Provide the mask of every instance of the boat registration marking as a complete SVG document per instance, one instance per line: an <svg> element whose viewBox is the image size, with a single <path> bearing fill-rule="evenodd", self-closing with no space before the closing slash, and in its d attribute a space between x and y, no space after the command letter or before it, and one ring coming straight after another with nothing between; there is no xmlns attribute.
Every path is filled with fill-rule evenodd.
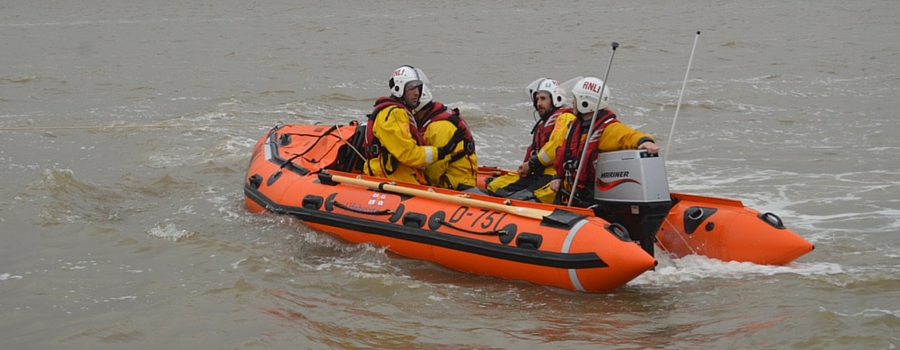
<svg viewBox="0 0 900 350"><path fill-rule="evenodd" d="M473 228L477 226L483 229L497 230L502 226L501 224L508 214L481 208L477 208L477 210L470 211L468 206L460 206L450 216L447 221L452 224L456 224L465 219L469 226Z"/></svg>

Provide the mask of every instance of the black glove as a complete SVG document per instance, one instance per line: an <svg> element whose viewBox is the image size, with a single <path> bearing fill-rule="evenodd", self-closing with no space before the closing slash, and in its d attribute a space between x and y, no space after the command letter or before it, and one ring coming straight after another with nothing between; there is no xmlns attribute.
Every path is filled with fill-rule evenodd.
<svg viewBox="0 0 900 350"><path fill-rule="evenodd" d="M530 174L538 174L542 173L545 167L537 158L536 156L531 156L528 162L529 170Z"/></svg>
<svg viewBox="0 0 900 350"><path fill-rule="evenodd" d="M457 143L450 141L452 142L445 145L446 146L438 147L437 149L438 151L437 156L437 160L440 160L449 155L453 152Z"/></svg>
<svg viewBox="0 0 900 350"><path fill-rule="evenodd" d="M455 149L458 143L464 141L465 137L465 129L457 128L453 135L445 146L438 148L438 159L442 159L446 156L452 153Z"/></svg>

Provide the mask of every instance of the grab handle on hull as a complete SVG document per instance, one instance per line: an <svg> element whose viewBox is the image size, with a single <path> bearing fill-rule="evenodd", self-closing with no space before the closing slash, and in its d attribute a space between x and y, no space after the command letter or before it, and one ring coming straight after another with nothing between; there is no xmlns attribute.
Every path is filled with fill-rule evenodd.
<svg viewBox="0 0 900 350"><path fill-rule="evenodd" d="M778 229L785 229L782 220L776 215L770 212L766 212L758 215L758 217L772 226Z"/></svg>

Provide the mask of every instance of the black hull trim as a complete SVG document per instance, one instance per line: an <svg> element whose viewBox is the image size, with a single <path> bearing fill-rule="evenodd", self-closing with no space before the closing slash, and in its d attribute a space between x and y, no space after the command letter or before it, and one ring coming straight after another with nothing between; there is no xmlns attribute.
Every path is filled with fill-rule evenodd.
<svg viewBox="0 0 900 350"><path fill-rule="evenodd" d="M376 235L425 244L493 258L555 268L570 269L602 268L609 266L595 253L575 253L571 254L541 251L513 246L492 243L419 228L371 221L332 213L299 207L283 206L271 200L250 184L244 184L244 194L250 199L272 213L290 215L304 221Z"/></svg>

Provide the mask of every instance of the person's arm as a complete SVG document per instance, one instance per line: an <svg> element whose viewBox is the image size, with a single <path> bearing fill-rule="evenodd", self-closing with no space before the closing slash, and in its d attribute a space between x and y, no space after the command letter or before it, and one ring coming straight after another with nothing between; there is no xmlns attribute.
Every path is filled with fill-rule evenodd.
<svg viewBox="0 0 900 350"><path fill-rule="evenodd" d="M543 167L553 166L557 157L558 151L563 144L568 133L569 128L571 124L576 118L572 113L564 113L558 116L548 141L537 153L535 159Z"/></svg>
<svg viewBox="0 0 900 350"><path fill-rule="evenodd" d="M401 108L394 108L379 113L373 129L373 133L380 141L383 148L397 159L401 163L407 166L415 168L423 167L437 160L438 152L437 147L431 146L419 146L410 131L410 117L407 111Z"/></svg>
<svg viewBox="0 0 900 350"><path fill-rule="evenodd" d="M447 144L457 130L456 126L451 122L446 120L432 121L424 133L424 137L427 144L442 146ZM444 157L428 165L425 170L426 177L433 184L438 184L441 176L446 173L451 157ZM451 154L464 151L464 143L459 141Z"/></svg>
<svg viewBox="0 0 900 350"><path fill-rule="evenodd" d="M607 125L598 144L598 148L601 152L605 152L632 149L646 149L651 153L657 153L659 149L655 144L655 139L648 134L635 130L620 122L616 122Z"/></svg>

